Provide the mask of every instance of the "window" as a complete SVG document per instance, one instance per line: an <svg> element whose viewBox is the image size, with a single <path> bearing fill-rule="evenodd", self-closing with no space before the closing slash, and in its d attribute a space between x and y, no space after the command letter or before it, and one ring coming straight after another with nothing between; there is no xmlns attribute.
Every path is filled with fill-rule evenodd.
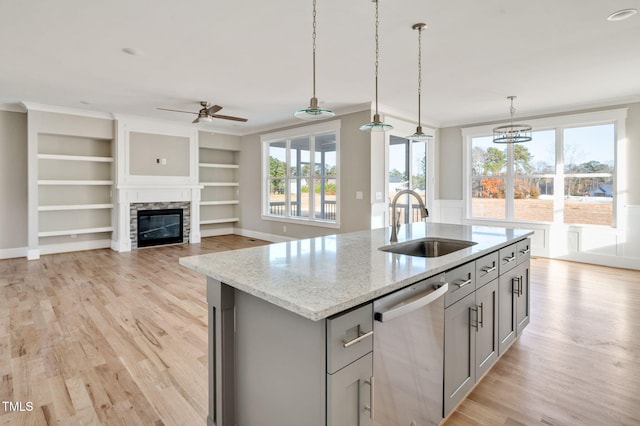
<svg viewBox="0 0 640 426"><path fill-rule="evenodd" d="M265 184L263 188L263 218L282 220L305 221L310 223L331 225L339 223L338 206L338 159L339 119L320 124L262 136L264 159L263 164Z"/></svg>
<svg viewBox="0 0 640 426"><path fill-rule="evenodd" d="M564 223L584 223L606 225L611 225L613 216L614 184L615 163L614 158L614 147L615 129L613 124L595 126L570 128L563 130L564 184L564 197L565 201L564 218Z"/></svg>
<svg viewBox="0 0 640 426"><path fill-rule="evenodd" d="M420 194L424 202L427 203L427 141L415 141L395 136L390 136L389 143L389 166L388 177L389 187L388 191L390 201L400 190L411 189ZM404 194L397 202L396 211L400 213L400 223L420 222L422 219L418 203L414 197ZM389 216L392 221L391 212L389 209ZM391 202L388 207L391 208Z"/></svg>
<svg viewBox="0 0 640 426"><path fill-rule="evenodd" d="M616 180L616 139L619 135L619 127L624 125L624 116L617 110L607 112L535 120L534 128L545 129L532 132L532 141L521 144L507 145L493 144L490 126L464 130L468 146L467 158L469 181L466 192L468 196L468 218L611 226L615 226Z"/></svg>

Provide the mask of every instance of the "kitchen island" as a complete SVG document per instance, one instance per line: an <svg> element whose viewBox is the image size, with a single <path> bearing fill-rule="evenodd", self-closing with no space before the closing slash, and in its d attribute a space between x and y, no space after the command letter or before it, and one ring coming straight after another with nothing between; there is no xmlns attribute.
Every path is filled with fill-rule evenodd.
<svg viewBox="0 0 640 426"><path fill-rule="evenodd" d="M512 249L513 257L505 252L505 272L528 257L528 237L533 232L519 229L430 223L418 223L401 227L396 245L427 237L474 242L471 246L440 257L417 257L379 250L389 246L390 232L388 228L300 240L180 259L180 264L207 275L207 297L209 305L209 424L218 426L237 425L343 425L345 416L355 416L360 424L371 424L373 391L365 392L364 387L372 388L373 314L371 302L397 290L495 254L495 278L502 269L499 258L503 251ZM521 287L514 290L515 277L510 284L509 296L513 299ZM471 289L475 290L475 266L472 286L464 286L464 296ZM345 413L353 406L351 398L355 398L356 413ZM516 262L516 250L525 247Z"/></svg>

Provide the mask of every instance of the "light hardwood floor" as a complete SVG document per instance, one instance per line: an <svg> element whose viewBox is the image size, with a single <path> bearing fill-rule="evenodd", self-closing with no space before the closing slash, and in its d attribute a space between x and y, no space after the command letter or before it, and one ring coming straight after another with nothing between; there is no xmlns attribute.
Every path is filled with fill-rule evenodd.
<svg viewBox="0 0 640 426"><path fill-rule="evenodd" d="M123 253L101 250L45 256L36 262L22 259L0 260L0 401L33 402L32 412L8 411L0 404L0 425L61 424L204 425L207 413L207 314L204 277L178 265L178 257L257 245L266 243L239 236L204 238L202 244L149 248ZM532 259L532 320L527 329L447 421L445 425L640 425L640 272L543 259Z"/></svg>

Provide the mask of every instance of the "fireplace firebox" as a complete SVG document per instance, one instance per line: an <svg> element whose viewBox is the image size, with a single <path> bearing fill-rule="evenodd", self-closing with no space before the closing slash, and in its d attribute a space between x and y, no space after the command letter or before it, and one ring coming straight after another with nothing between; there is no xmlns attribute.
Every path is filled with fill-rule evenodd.
<svg viewBox="0 0 640 426"><path fill-rule="evenodd" d="M142 247L183 242L183 209L159 209L155 210L139 210L137 213L137 235L138 239L137 243L138 247Z"/></svg>

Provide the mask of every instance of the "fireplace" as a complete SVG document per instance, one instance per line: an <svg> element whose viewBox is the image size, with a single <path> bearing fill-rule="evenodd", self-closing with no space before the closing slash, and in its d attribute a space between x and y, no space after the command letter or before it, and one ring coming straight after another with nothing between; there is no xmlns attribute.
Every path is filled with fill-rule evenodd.
<svg viewBox="0 0 640 426"><path fill-rule="evenodd" d="M137 210L137 246L142 247L183 242L183 209L157 209L153 210Z"/></svg>

